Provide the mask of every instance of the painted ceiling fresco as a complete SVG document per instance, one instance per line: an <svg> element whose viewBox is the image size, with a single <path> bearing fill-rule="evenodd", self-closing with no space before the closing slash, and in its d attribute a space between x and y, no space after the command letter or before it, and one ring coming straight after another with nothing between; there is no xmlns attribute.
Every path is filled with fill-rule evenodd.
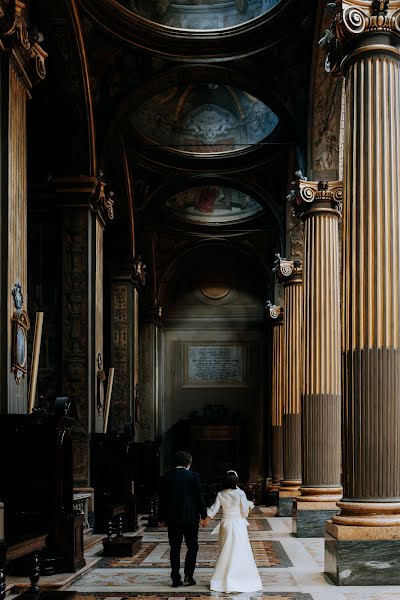
<svg viewBox="0 0 400 600"><path fill-rule="evenodd" d="M278 123L278 117L274 112L259 100L244 91L224 85L212 84L199 84L201 85L177 86L154 96L135 111L131 118L132 125L153 143L186 152L199 153L221 152L239 150L261 142L273 132Z"/></svg>
<svg viewBox="0 0 400 600"><path fill-rule="evenodd" d="M208 186L194 187L179 193L166 201L165 208L173 213L173 215L184 221L203 224L220 224L238 221L244 219L254 216L262 212L262 208L260 204L244 193L238 190L226 187L210 185Z"/></svg>
<svg viewBox="0 0 400 600"><path fill-rule="evenodd" d="M280 0L157 0L119 0L125 7L145 18L167 26L182 29L203 30L222 29L243 23L264 14L277 5Z"/></svg>

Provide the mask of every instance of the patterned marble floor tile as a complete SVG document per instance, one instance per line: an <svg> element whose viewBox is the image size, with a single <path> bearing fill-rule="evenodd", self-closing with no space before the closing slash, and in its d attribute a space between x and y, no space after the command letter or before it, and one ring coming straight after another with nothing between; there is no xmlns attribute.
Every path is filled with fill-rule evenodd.
<svg viewBox="0 0 400 600"><path fill-rule="evenodd" d="M301 542L305 549L311 556L318 566L323 570L324 564L324 539L302 539Z"/></svg>
<svg viewBox="0 0 400 600"><path fill-rule="evenodd" d="M224 600L228 598L230 600L254 600L252 599L263 600L266 598L275 598L275 600L312 600L312 596L308 593L294 592L281 593L281 592L261 593L257 595L239 594L226 594L220 595L217 593L213 593L206 595L182 595L178 596L165 594L161 595L139 594L123 594L107 595L103 593L78 593L75 600L210 600L211 597L215 600Z"/></svg>
<svg viewBox="0 0 400 600"><path fill-rule="evenodd" d="M133 557L104 559L96 566L99 568L131 568L137 566L153 568L167 568L169 565L169 547L168 543L158 543L144 544L140 552ZM279 541L251 541L252 546L255 559L258 567L277 568L283 568L292 567L293 565ZM197 561L197 568L213 568L218 557L219 551L219 542L200 543ZM181 553L181 562L185 561L186 549L183 545Z"/></svg>

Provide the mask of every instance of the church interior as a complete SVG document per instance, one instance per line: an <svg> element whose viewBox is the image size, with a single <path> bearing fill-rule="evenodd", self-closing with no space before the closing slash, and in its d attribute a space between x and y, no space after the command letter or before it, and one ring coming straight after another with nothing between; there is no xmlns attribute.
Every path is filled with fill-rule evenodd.
<svg viewBox="0 0 400 600"><path fill-rule="evenodd" d="M200 600L227 595L209 591L209 580L219 552L213 522L200 531L195 587L171 590L168 537L159 517L160 481L180 449L191 452L207 506L212 505L226 471L236 469L241 487L256 505L249 517L249 536L264 591L241 596L298 600L400 600L400 0L135 0L0 0L0 568L0 599L58 600Z"/></svg>

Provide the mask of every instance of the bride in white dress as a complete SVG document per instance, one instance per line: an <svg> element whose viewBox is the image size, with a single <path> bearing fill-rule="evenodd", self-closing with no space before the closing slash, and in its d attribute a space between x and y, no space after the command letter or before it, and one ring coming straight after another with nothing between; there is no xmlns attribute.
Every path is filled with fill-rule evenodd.
<svg viewBox="0 0 400 600"><path fill-rule="evenodd" d="M236 471L228 471L224 480L223 491L219 492L213 506L208 509L208 517L214 518L222 505L223 513L221 523L212 533L219 532L220 552L210 583L210 590L221 592L253 592L262 590L262 583L255 562L249 539L247 517L249 513L249 509L255 506L248 501L245 493L237 487L238 477Z"/></svg>

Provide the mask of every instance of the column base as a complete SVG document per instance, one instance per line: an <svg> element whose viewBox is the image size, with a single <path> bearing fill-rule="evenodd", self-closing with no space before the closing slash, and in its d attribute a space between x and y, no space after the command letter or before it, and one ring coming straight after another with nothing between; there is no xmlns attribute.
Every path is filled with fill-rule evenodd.
<svg viewBox="0 0 400 600"><path fill-rule="evenodd" d="M293 490L289 491L285 491L279 490L278 505L278 516L283 517L292 517L293 502L300 494L299 490Z"/></svg>
<svg viewBox="0 0 400 600"><path fill-rule="evenodd" d="M339 512L336 502L302 502L301 497L294 500L292 513L293 519L292 528L292 532L296 537L305 538L324 538L326 530L326 521Z"/></svg>
<svg viewBox="0 0 400 600"><path fill-rule="evenodd" d="M325 545L325 572L337 586L369 586L400 585L400 526L390 527L356 527L336 525L329 520L326 524Z"/></svg>

